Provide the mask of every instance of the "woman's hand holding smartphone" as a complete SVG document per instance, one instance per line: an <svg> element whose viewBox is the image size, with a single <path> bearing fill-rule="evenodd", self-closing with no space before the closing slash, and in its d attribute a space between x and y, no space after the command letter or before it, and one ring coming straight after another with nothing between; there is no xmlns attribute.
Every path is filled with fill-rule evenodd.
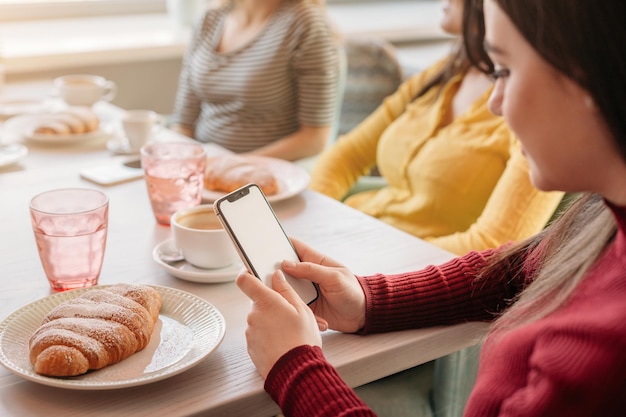
<svg viewBox="0 0 626 417"><path fill-rule="evenodd" d="M277 272L273 284L274 291L267 288L263 282L249 273L240 274L237 279L237 286L253 301L248 317L248 327L246 331L246 338L250 357L261 375L265 378L277 360L287 352L299 346L305 345L322 347L321 335L318 329L318 323L311 309L303 303L300 297L289 284L281 278L281 272Z"/></svg>
<svg viewBox="0 0 626 417"><path fill-rule="evenodd" d="M281 271L274 272L272 284L275 291L268 290L260 280L249 273L241 274L237 279L237 285L253 302L248 317L248 327L246 331L248 350L251 358L261 375L265 378L279 358L289 351L299 346L322 346L322 339L318 330L325 330L329 328L346 332L355 332L363 327L365 322L365 297L362 289L356 278L347 268L328 257L317 252L294 238L292 242L303 262L282 262L283 270L291 273L294 277L314 279L322 289L318 298L309 308L301 301L300 297L284 279Z"/></svg>
<svg viewBox="0 0 626 417"><path fill-rule="evenodd" d="M365 296L355 276L344 266L294 239L292 243L285 233L261 190L256 185L248 185L214 202L214 209L235 245L242 260L250 273L241 274L237 279L237 285L253 302L249 315L246 336L249 354L259 373L265 378L279 358L292 349L299 346L322 346L322 340L319 330L333 329L348 332L354 332L363 327L365 322ZM309 281L309 277L318 283L326 296L321 296L316 285ZM265 286L273 287L275 291L268 291ZM301 263L297 253L304 257Z"/></svg>
<svg viewBox="0 0 626 417"><path fill-rule="evenodd" d="M272 287L272 276L276 270L280 269L280 265L283 260L294 261L299 261L297 253L260 188L254 184L249 184L216 200L213 207L218 217L231 238L244 264L250 272L267 285ZM318 288L310 281L293 278L286 274L286 279L305 303L310 304L318 298Z"/></svg>

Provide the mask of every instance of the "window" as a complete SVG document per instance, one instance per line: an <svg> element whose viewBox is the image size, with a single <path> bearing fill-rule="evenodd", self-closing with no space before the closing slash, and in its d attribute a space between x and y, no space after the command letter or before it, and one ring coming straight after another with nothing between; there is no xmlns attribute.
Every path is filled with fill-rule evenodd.
<svg viewBox="0 0 626 417"><path fill-rule="evenodd" d="M30 20L73 17L88 16L97 16L119 14L150 13L157 13L164 12L166 0L0 0L0 21ZM326 4L384 2L389 0L326 0ZM208 5L212 0L195 0L201 3L205 1ZM408 1L412 2L417 0L394 0L395 2ZM440 1L438 0L418 0L422 1Z"/></svg>
<svg viewBox="0 0 626 417"><path fill-rule="evenodd" d="M0 21L28 20L101 15L139 13L156 13L165 11L165 0L0 0Z"/></svg>

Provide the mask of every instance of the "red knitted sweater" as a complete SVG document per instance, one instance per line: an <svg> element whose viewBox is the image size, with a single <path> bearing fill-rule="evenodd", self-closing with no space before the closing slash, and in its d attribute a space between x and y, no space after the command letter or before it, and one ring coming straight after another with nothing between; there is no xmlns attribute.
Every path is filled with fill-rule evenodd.
<svg viewBox="0 0 626 417"><path fill-rule="evenodd" d="M488 337L483 349L477 380L465 412L465 417L514 416L586 417L591 416L614 417L626 415L626 277L626 208L613 208L619 227L617 236L564 306L544 318L511 331L497 340ZM472 253L437 267L432 266L418 272L393 275L378 275L359 278L366 295L367 305L365 333L389 331L475 320L490 320L492 312L501 310L503 301L510 298L520 288L519 283L477 284L473 282L476 269L482 267L493 250L480 253ZM321 349L309 346L300 346L285 354L274 366L267 378L265 388L287 416L317 417L324 416L370 416L374 415L342 380L325 358Z"/></svg>

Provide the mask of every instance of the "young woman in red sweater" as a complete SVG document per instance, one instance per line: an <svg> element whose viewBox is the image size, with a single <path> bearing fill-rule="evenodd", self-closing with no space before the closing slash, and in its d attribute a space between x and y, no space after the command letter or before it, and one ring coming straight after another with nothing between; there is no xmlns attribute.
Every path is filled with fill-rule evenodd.
<svg viewBox="0 0 626 417"><path fill-rule="evenodd" d="M236 283L253 301L246 334L250 356L265 380L265 388L287 416L369 416L373 415L324 358L318 328L365 334L476 320L494 320L493 328L484 344L477 379L464 416L591 416L616 417L626 414L626 266L626 67L623 53L626 36L626 3L609 0L485 0L485 49L495 65L495 85L490 104L492 112L502 114L521 142L530 165L532 183L539 189L583 192L581 196L555 224L529 240L499 249L471 253L439 266L402 274L355 277L348 269L299 242L293 241L303 262L282 264L282 270L296 277L309 279L319 284L321 296L310 308L303 304L278 270L274 276L273 291L249 274L240 274Z"/></svg>

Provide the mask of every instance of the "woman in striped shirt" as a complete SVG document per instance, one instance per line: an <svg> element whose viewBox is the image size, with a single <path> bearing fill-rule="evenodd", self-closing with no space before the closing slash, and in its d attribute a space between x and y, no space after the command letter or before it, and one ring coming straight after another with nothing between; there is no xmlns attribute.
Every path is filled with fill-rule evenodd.
<svg viewBox="0 0 626 417"><path fill-rule="evenodd" d="M339 68L337 46L323 7L323 0L224 0L217 8L209 9L196 27L191 43L183 63L174 110L173 129L198 141L215 143L237 153L251 153L291 160L295 160L314 155L322 150L329 136L338 98L336 90Z"/></svg>

